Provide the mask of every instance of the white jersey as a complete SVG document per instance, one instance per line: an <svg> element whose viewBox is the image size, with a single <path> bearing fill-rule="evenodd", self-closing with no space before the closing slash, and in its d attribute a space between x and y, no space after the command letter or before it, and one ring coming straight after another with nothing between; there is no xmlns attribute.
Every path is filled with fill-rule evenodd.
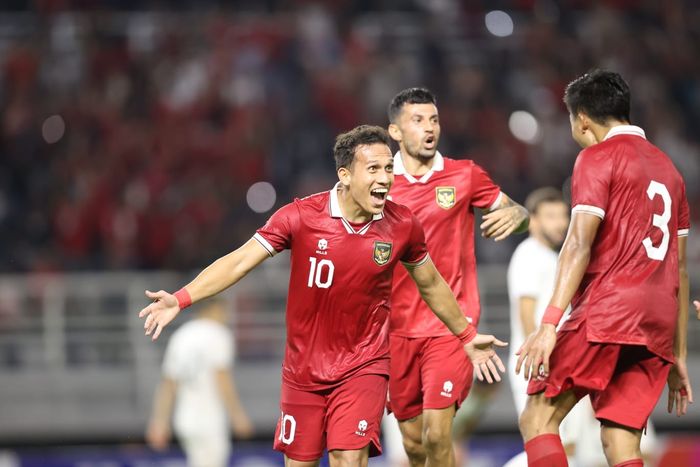
<svg viewBox="0 0 700 467"><path fill-rule="evenodd" d="M174 413L174 428L178 436L196 436L204 434L228 434L229 430L227 412L217 389L215 377L216 370L230 368L234 354L234 341L230 330L224 325L209 319L192 319L174 332L167 345L163 365L163 375L177 382L177 390Z"/></svg>
<svg viewBox="0 0 700 467"><path fill-rule="evenodd" d="M556 252L533 237L529 237L518 245L512 256L508 269L507 278L510 307L511 337L508 349L513 356L524 342L525 338L522 327L519 310L519 298L524 297L530 297L536 300L535 317L535 324L539 325L551 297L555 281L558 256Z"/></svg>

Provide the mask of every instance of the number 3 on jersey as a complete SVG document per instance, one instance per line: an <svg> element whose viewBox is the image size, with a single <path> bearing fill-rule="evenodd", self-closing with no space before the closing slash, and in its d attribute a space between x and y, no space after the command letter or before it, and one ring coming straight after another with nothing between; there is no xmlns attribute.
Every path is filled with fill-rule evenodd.
<svg viewBox="0 0 700 467"><path fill-rule="evenodd" d="M668 249L670 234L668 226L671 219L671 211L672 201L669 193L667 187L663 184L652 180L647 190L647 194L650 200L653 200L655 196L660 195L663 201L664 209L661 215L653 214L652 225L661 230L663 235L661 242L658 246L654 246L650 237L646 237L642 242L645 248L647 255L650 259L660 261L664 259Z"/></svg>
<svg viewBox="0 0 700 467"><path fill-rule="evenodd" d="M332 284L334 273L334 265L332 261L325 259L318 261L318 259L314 257L308 257L311 264L310 269L307 286L310 288L315 285L320 288L329 288Z"/></svg>

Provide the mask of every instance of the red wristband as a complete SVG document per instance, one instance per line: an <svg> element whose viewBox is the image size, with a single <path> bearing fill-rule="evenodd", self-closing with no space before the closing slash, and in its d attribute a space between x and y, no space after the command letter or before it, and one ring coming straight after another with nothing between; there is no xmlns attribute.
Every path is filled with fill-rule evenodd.
<svg viewBox="0 0 700 467"><path fill-rule="evenodd" d="M477 333L475 327L470 324L469 323L465 329L462 332L456 336L461 342L464 346L473 340Z"/></svg>
<svg viewBox="0 0 700 467"><path fill-rule="evenodd" d="M180 310L188 307L192 304L192 300L190 295L184 286L173 294L177 299Z"/></svg>
<svg viewBox="0 0 700 467"><path fill-rule="evenodd" d="M551 324L556 327L559 323L564 313L565 312L561 309L553 305L549 305L546 309L542 319L542 324Z"/></svg>

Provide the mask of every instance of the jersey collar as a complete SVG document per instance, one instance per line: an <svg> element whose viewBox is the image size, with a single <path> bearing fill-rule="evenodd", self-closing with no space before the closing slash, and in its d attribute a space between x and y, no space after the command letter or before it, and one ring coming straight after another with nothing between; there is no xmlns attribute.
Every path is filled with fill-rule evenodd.
<svg viewBox="0 0 700 467"><path fill-rule="evenodd" d="M605 137L603 141L618 135L632 135L639 136L646 139L644 130L640 127L633 125L619 125L610 129Z"/></svg>
<svg viewBox="0 0 700 467"><path fill-rule="evenodd" d="M375 221L383 218L383 213L374 214L372 219L358 230L355 229L342 215L338 198L338 188L341 186L339 181L330 191L330 199L329 204L330 214L332 218L340 218L347 232L353 234L358 234L363 235L368 231L371 224Z"/></svg>
<svg viewBox="0 0 700 467"><path fill-rule="evenodd" d="M394 175L402 175L411 183L419 182L424 184L428 182L433 173L444 170L444 159L440 152L436 151L433 161L432 168L419 179L417 179L406 171L402 158L401 152L399 150L394 156Z"/></svg>

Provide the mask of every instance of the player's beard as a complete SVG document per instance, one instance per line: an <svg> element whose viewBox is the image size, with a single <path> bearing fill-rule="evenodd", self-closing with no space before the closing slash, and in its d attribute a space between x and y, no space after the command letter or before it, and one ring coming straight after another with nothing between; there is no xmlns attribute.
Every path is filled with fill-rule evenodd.
<svg viewBox="0 0 700 467"><path fill-rule="evenodd" d="M406 148L407 155L416 159L420 159L424 163L434 158L437 151L437 141L434 148L428 149L423 147L422 141L414 147Z"/></svg>

